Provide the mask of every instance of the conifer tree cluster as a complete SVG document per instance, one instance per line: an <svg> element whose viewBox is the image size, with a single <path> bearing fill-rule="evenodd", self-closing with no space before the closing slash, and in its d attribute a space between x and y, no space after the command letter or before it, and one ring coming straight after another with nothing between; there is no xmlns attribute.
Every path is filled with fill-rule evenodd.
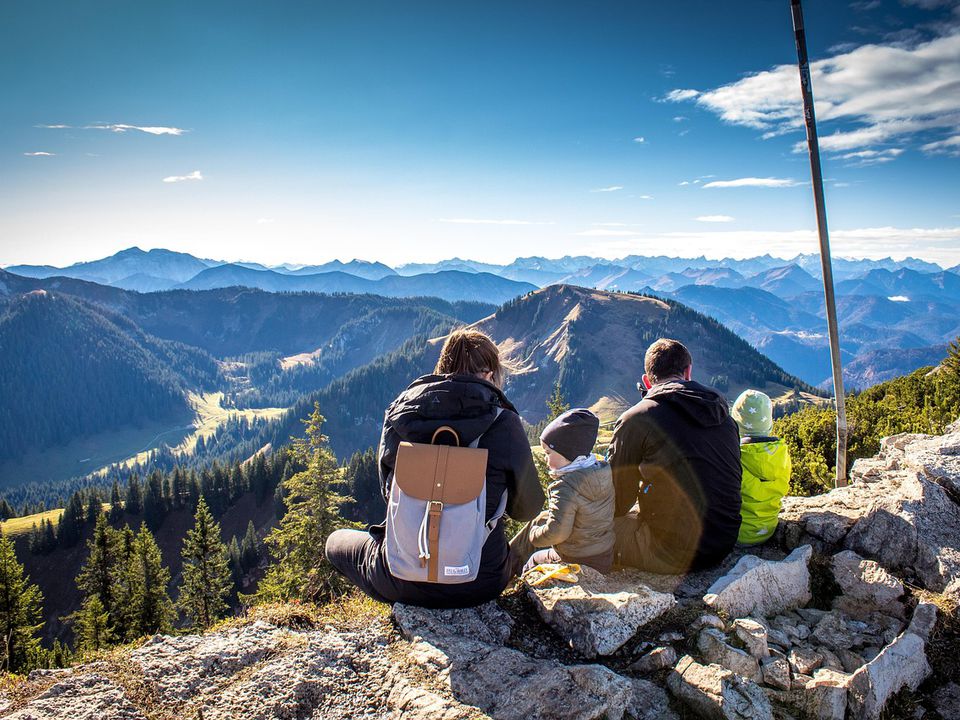
<svg viewBox="0 0 960 720"><path fill-rule="evenodd" d="M345 525L338 508L346 499L337 492L342 473L322 431L324 419L320 412L319 404L315 404L313 411L305 422L307 435L294 441L291 454L307 467L284 481L286 512L280 523L265 539L273 560L254 597L254 601L321 600L342 587L342 580L325 559L322 549L330 532Z"/></svg>

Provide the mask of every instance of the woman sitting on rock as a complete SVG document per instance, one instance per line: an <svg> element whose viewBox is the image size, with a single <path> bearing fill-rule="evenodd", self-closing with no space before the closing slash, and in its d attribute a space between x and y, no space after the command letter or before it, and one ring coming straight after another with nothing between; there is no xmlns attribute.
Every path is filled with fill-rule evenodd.
<svg viewBox="0 0 960 720"><path fill-rule="evenodd" d="M487 451L485 481L486 503L484 516L489 534L482 546L478 567L470 570L476 577L462 583L451 577L422 582L396 578L388 562L387 524L371 526L367 532L344 529L333 532L326 542L326 555L332 566L374 599L435 608L470 607L495 599L512 578L508 546L501 517L504 511L515 520L528 521L538 514L545 500L533 461L529 444L518 413L501 391L506 367L494 342L480 331L458 330L447 337L434 373L417 379L387 408L379 451L379 468L382 492L389 504L401 442L429 444L456 433L456 445L476 447ZM446 575L458 574L460 568L447 568ZM440 438L434 437L441 428L453 429L443 431ZM472 533L476 528L463 528L464 534ZM426 529L429 518L424 513L423 525ZM421 557L430 558L425 548ZM445 517L438 518L441 528ZM424 545L429 533L424 531Z"/></svg>

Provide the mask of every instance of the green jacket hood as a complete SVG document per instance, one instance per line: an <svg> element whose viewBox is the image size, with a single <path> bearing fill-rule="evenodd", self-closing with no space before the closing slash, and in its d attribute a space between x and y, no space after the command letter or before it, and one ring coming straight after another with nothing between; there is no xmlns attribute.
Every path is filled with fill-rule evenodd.
<svg viewBox="0 0 960 720"><path fill-rule="evenodd" d="M785 442L776 438L772 441L741 444L741 462L744 468L757 478L766 481L779 480L785 477L789 479L791 467L789 452Z"/></svg>

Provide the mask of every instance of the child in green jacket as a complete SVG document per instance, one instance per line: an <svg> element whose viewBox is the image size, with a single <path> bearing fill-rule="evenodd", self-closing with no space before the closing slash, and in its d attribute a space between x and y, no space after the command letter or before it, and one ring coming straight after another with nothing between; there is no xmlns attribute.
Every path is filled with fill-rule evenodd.
<svg viewBox="0 0 960 720"><path fill-rule="evenodd" d="M741 523L738 538L739 544L752 545L764 542L772 535L777 526L781 499L790 489L791 462L788 448L782 440L772 436L772 405L770 397L760 391L747 389L734 402L731 414L738 425L741 435L742 494Z"/></svg>

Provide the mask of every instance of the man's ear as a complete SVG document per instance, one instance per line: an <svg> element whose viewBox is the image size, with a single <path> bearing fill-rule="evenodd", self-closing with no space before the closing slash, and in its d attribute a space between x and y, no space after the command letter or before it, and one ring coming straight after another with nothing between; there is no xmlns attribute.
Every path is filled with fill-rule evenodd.
<svg viewBox="0 0 960 720"><path fill-rule="evenodd" d="M647 374L643 374L642 376L642 380L643 384L648 390L652 388L652 384Z"/></svg>
<svg viewBox="0 0 960 720"><path fill-rule="evenodd" d="M683 377L685 381L690 381L692 378L692 364L686 367L683 373Z"/></svg>

